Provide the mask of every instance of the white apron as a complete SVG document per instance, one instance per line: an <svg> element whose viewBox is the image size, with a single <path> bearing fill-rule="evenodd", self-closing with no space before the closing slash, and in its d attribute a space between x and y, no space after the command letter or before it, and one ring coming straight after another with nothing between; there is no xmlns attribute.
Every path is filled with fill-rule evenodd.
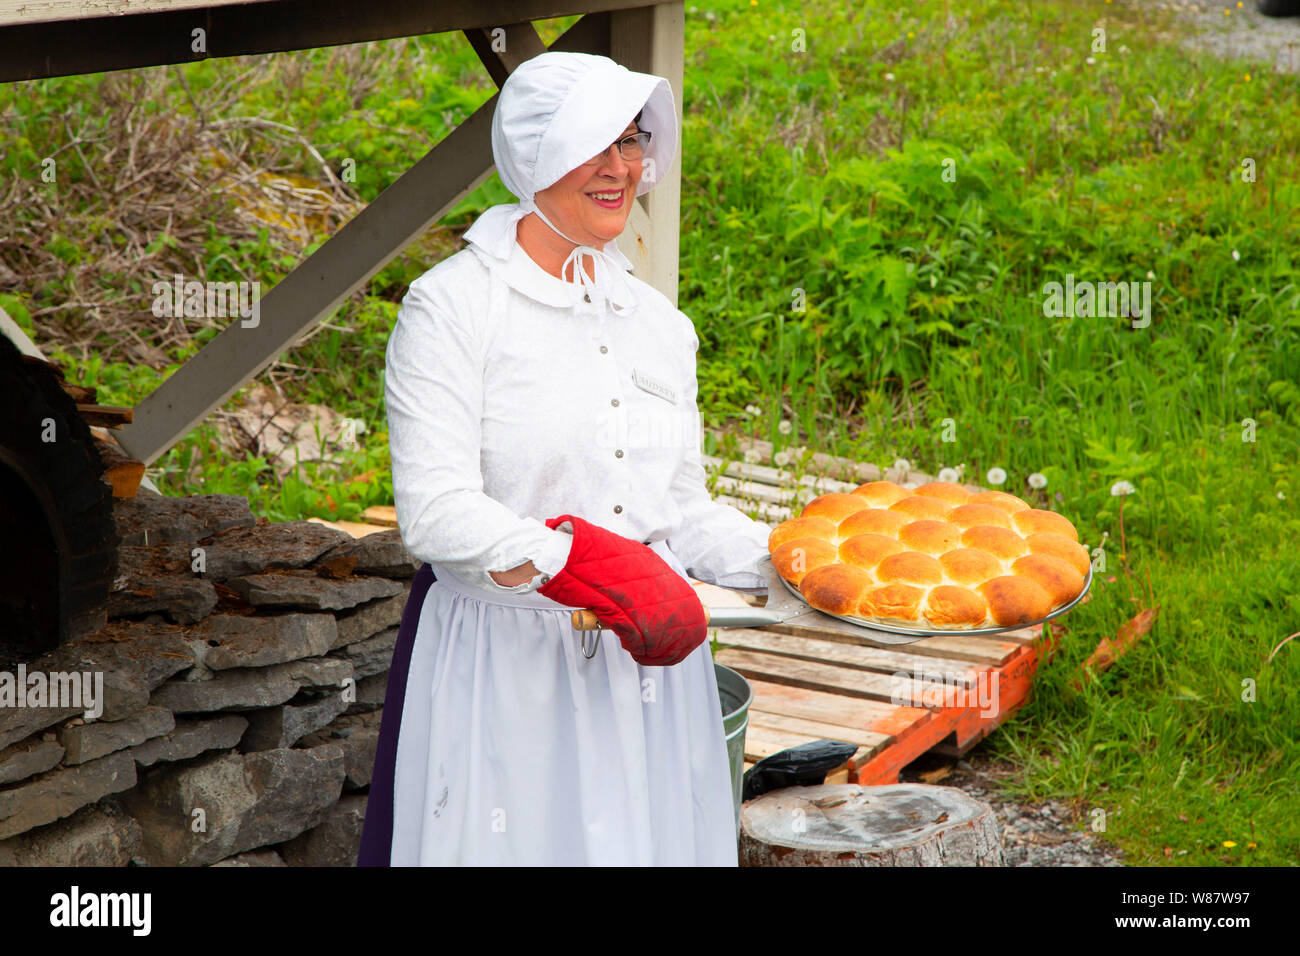
<svg viewBox="0 0 1300 956"><path fill-rule="evenodd" d="M737 837L729 767L713 665L707 642L674 667L642 667L622 648L615 633L604 631L594 658L585 659L567 608L536 592L500 595L474 588L434 564L436 580L426 596L411 660L396 761L392 865L737 865ZM662 541L651 547L681 574L681 565Z"/></svg>

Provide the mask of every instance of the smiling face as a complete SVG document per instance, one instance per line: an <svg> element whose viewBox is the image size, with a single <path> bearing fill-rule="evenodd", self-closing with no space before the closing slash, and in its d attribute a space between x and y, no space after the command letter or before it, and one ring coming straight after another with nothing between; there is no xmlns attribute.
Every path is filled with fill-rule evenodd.
<svg viewBox="0 0 1300 956"><path fill-rule="evenodd" d="M559 230L580 243L602 248L624 231L642 173L642 161L626 162L612 146L607 148L597 165L577 167L551 186L536 193L535 202ZM518 239L530 256L549 272L558 276L560 267L574 247L531 213L519 221ZM632 121L619 136L620 140L639 131L637 124ZM613 202L595 199L593 195L618 196Z"/></svg>

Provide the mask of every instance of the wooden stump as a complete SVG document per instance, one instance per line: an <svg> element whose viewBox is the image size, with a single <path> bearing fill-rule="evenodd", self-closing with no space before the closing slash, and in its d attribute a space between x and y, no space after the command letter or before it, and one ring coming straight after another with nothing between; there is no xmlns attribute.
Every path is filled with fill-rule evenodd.
<svg viewBox="0 0 1300 956"><path fill-rule="evenodd" d="M807 787L792 787L771 791L741 806L740 866L1004 866L1001 828L991 808L957 788L912 784L863 787L855 784L836 784Z"/></svg>

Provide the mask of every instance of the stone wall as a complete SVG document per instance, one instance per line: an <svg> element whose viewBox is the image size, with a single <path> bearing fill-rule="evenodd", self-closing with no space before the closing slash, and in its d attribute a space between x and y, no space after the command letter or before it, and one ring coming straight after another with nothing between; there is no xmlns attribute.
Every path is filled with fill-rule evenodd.
<svg viewBox="0 0 1300 956"><path fill-rule="evenodd" d="M25 664L25 674L102 673L102 715L87 721L81 707L0 705L0 865L310 865L355 865L391 655L415 564L393 530L356 539L331 527L309 522L272 523L253 517L244 498L220 495L170 498L144 493L115 503L121 558L104 630Z"/></svg>

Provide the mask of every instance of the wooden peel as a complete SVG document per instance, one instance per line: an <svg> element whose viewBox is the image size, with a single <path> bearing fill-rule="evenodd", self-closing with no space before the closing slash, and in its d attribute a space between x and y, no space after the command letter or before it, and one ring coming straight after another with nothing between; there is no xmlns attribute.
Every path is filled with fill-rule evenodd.
<svg viewBox="0 0 1300 956"><path fill-rule="evenodd" d="M757 608L714 608L704 607L706 625L717 627L759 627L771 624L779 623L783 620L780 615ZM571 617L573 629L581 631L590 631L604 628L594 611L587 609L573 610Z"/></svg>

